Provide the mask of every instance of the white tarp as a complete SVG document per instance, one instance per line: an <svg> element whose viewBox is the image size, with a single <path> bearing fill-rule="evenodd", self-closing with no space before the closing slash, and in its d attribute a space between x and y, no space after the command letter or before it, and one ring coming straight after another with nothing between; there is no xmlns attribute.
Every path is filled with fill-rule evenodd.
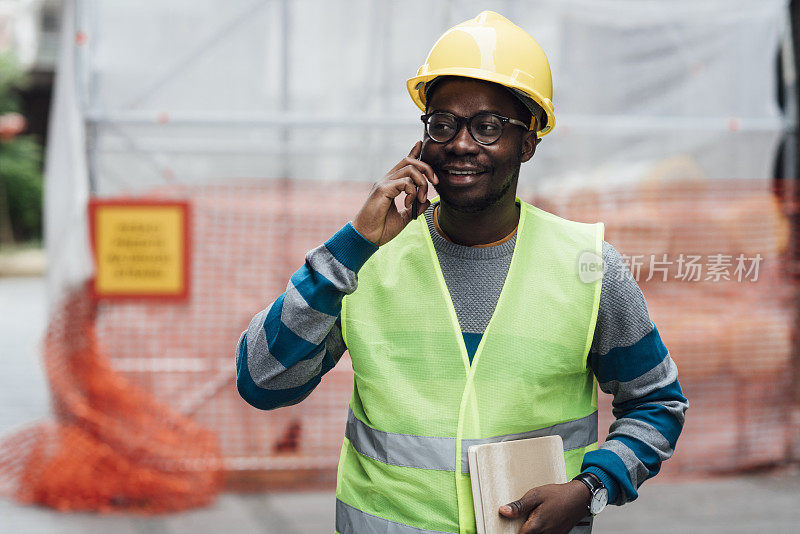
<svg viewBox="0 0 800 534"><path fill-rule="evenodd" d="M533 161L522 167L521 182L527 190L636 179L651 166L674 156L689 157L704 175L714 178L770 178L784 122L777 104L776 54L787 29L787 0L692 0L386 1L172 0L168 2L65 1L63 52L59 65L47 169L47 241L55 287L78 283L88 275L85 208L89 188L98 196L136 195L168 183L223 183L229 178L354 179L374 182L421 137L420 113L406 93L405 80L416 72L436 38L449 27L487 9L497 10L530 32L541 43L552 63L557 127L543 140ZM81 31L86 43L76 46L76 31Z"/></svg>
<svg viewBox="0 0 800 534"><path fill-rule="evenodd" d="M46 147L44 217L45 239L48 257L48 293L51 303L61 296L62 292L88 279L92 272L92 264L88 240L87 209L89 189L84 118L78 104L80 96L77 92L74 40L75 32L74 2L66 1L62 18L61 45Z"/></svg>

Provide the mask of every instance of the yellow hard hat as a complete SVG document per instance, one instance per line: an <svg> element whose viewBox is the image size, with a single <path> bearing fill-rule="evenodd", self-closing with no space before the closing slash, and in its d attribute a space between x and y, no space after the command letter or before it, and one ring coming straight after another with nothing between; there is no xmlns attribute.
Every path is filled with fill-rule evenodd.
<svg viewBox="0 0 800 534"><path fill-rule="evenodd" d="M536 102L546 113L546 121L538 127L537 137L551 132L555 124L554 107L552 101L552 81L549 63L540 45L525 31L501 15L491 11L483 11L477 17L450 28L436 42L416 75L407 81L407 87L412 99L422 111L426 109L425 85L439 76L462 76L497 83L524 95ZM534 129L535 113L530 128Z"/></svg>

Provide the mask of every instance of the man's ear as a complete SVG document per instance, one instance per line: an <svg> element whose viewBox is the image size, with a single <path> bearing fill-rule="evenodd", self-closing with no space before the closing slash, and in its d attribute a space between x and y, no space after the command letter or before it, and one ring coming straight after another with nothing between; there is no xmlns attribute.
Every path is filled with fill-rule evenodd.
<svg viewBox="0 0 800 534"><path fill-rule="evenodd" d="M536 130L532 130L525 133L522 140L522 147L520 160L522 162L526 162L532 158L541 139L536 137Z"/></svg>

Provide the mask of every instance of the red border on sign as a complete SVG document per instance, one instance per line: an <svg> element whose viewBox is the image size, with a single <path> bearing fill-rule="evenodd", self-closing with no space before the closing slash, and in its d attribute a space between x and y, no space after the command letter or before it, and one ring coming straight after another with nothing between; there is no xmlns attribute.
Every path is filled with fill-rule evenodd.
<svg viewBox="0 0 800 534"><path fill-rule="evenodd" d="M192 250L191 233L191 209L188 201L151 199L109 198L91 198L88 204L89 228L93 259L96 269L97 263L96 224L96 214L99 207L113 206L118 207L171 207L180 209L183 213L184 218L183 233L183 286L181 292L171 293L99 293L96 284L96 275L91 278L91 290L93 298L99 300L134 300L138 299L151 300L179 301L186 300L190 294L191 280L191 254Z"/></svg>

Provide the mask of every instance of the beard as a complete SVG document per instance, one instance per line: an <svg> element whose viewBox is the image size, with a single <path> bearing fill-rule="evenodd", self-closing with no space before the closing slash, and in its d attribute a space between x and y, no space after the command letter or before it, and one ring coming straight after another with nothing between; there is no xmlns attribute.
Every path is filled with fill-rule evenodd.
<svg viewBox="0 0 800 534"><path fill-rule="evenodd" d="M464 198L458 195L451 195L449 190L444 187L441 191L437 188L441 201L451 208L466 213L475 213L484 211L498 203L518 181L519 170L510 174L500 186L489 190L485 196L474 198Z"/></svg>

